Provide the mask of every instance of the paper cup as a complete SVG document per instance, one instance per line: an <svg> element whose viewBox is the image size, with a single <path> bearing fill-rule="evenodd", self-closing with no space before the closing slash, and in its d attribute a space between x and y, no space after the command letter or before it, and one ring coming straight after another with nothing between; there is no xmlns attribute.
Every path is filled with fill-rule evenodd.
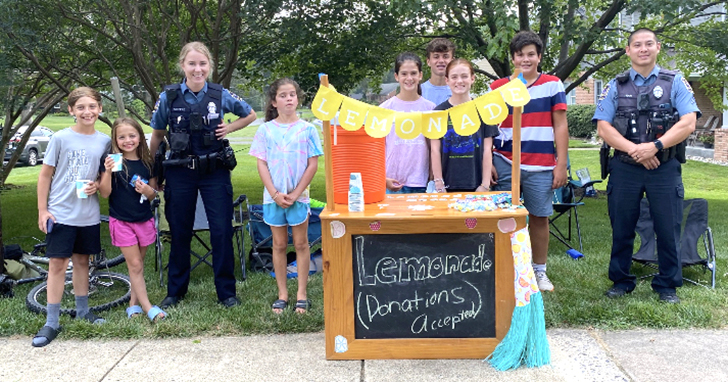
<svg viewBox="0 0 728 382"><path fill-rule="evenodd" d="M77 180L76 183L76 189L77 197L80 198L88 198L88 196L85 192L89 182L91 182L88 180Z"/></svg>
<svg viewBox="0 0 728 382"><path fill-rule="evenodd" d="M112 168L112 172L117 172L122 170L123 166L123 157L121 153L117 153L115 154L109 154L109 157L113 159L114 161L114 167Z"/></svg>

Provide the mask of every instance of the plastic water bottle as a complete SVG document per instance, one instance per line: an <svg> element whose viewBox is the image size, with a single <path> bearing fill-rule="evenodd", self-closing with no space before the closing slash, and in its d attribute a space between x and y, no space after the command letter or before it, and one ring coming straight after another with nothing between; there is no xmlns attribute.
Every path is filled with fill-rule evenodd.
<svg viewBox="0 0 728 382"><path fill-rule="evenodd" d="M350 173L350 181L348 193L348 210L351 212L364 212L364 195L363 184L362 180L361 173Z"/></svg>
<svg viewBox="0 0 728 382"><path fill-rule="evenodd" d="M588 186L585 190L585 196L588 197L596 197L597 195L596 191L593 186Z"/></svg>

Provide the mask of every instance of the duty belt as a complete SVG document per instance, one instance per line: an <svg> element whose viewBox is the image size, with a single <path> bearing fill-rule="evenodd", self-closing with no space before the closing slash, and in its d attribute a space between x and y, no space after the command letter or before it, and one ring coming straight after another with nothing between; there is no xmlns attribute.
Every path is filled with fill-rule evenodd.
<svg viewBox="0 0 728 382"><path fill-rule="evenodd" d="M614 157L624 163L637 166L642 166L642 164L638 162L628 154L626 152L615 150ZM662 164L674 158L675 155L663 155L663 151L658 151L655 156ZM672 150L668 153L672 154Z"/></svg>
<svg viewBox="0 0 728 382"><path fill-rule="evenodd" d="M199 167L199 156L191 155L185 158L175 159L168 159L163 161L163 166L168 167L172 167L183 166L189 169L194 170Z"/></svg>

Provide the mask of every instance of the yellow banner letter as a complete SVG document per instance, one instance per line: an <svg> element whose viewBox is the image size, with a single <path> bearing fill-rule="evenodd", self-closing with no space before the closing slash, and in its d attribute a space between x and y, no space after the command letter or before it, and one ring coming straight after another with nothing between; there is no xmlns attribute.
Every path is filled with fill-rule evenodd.
<svg viewBox="0 0 728 382"><path fill-rule="evenodd" d="M395 115L395 133L402 139L414 139L420 135L421 131L422 114L419 112L397 112Z"/></svg>
<svg viewBox="0 0 728 382"><path fill-rule="evenodd" d="M342 104L338 120L339 124L346 130L353 131L360 129L364 122L367 113L370 107L370 105L348 97L345 97Z"/></svg>
<svg viewBox="0 0 728 382"><path fill-rule="evenodd" d="M481 125L481 122L474 102L471 101L455 106L448 110L455 132L462 136L468 136L477 132Z"/></svg>
<svg viewBox="0 0 728 382"><path fill-rule="evenodd" d="M323 121L328 121L334 118L344 97L344 96L329 88L322 86L321 85L313 101L311 108L312 111L315 116Z"/></svg>
<svg viewBox="0 0 728 382"><path fill-rule="evenodd" d="M502 96L506 103L512 106L525 106L530 100L530 95L524 83L520 79L516 78L500 88L496 89Z"/></svg>
<svg viewBox="0 0 728 382"><path fill-rule="evenodd" d="M393 121L394 115L394 111L375 106L374 106L369 109L368 116L365 123L365 130L368 135L375 138L382 138L389 134Z"/></svg>
<svg viewBox="0 0 728 382"><path fill-rule="evenodd" d="M498 125L506 119L508 115L508 109L501 95L497 91L493 91L477 98L473 101L476 105L479 114L483 123L490 125Z"/></svg>
<svg viewBox="0 0 728 382"><path fill-rule="evenodd" d="M447 133L448 112L444 110L442 111L422 112L422 134L429 139L440 139Z"/></svg>

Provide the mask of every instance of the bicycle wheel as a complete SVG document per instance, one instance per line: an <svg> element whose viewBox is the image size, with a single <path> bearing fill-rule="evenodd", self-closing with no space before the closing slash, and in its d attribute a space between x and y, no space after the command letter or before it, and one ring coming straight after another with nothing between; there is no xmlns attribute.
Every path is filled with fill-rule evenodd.
<svg viewBox="0 0 728 382"><path fill-rule="evenodd" d="M104 311L123 304L129 301L131 292L131 284L128 276L111 272L96 272L89 277L89 306L91 311ZM26 305L30 311L40 314L47 314L47 308L46 304L47 298L47 282L44 282L31 289L26 298ZM67 314L73 317L76 315L75 304L75 298L70 274L66 276L63 295L61 302L61 314Z"/></svg>
<svg viewBox="0 0 728 382"><path fill-rule="evenodd" d="M102 249L102 253L101 255L105 260L96 264L96 268L99 269L103 269L113 267L122 263L126 261L122 253L117 256L112 258L106 258L106 253L105 249Z"/></svg>

